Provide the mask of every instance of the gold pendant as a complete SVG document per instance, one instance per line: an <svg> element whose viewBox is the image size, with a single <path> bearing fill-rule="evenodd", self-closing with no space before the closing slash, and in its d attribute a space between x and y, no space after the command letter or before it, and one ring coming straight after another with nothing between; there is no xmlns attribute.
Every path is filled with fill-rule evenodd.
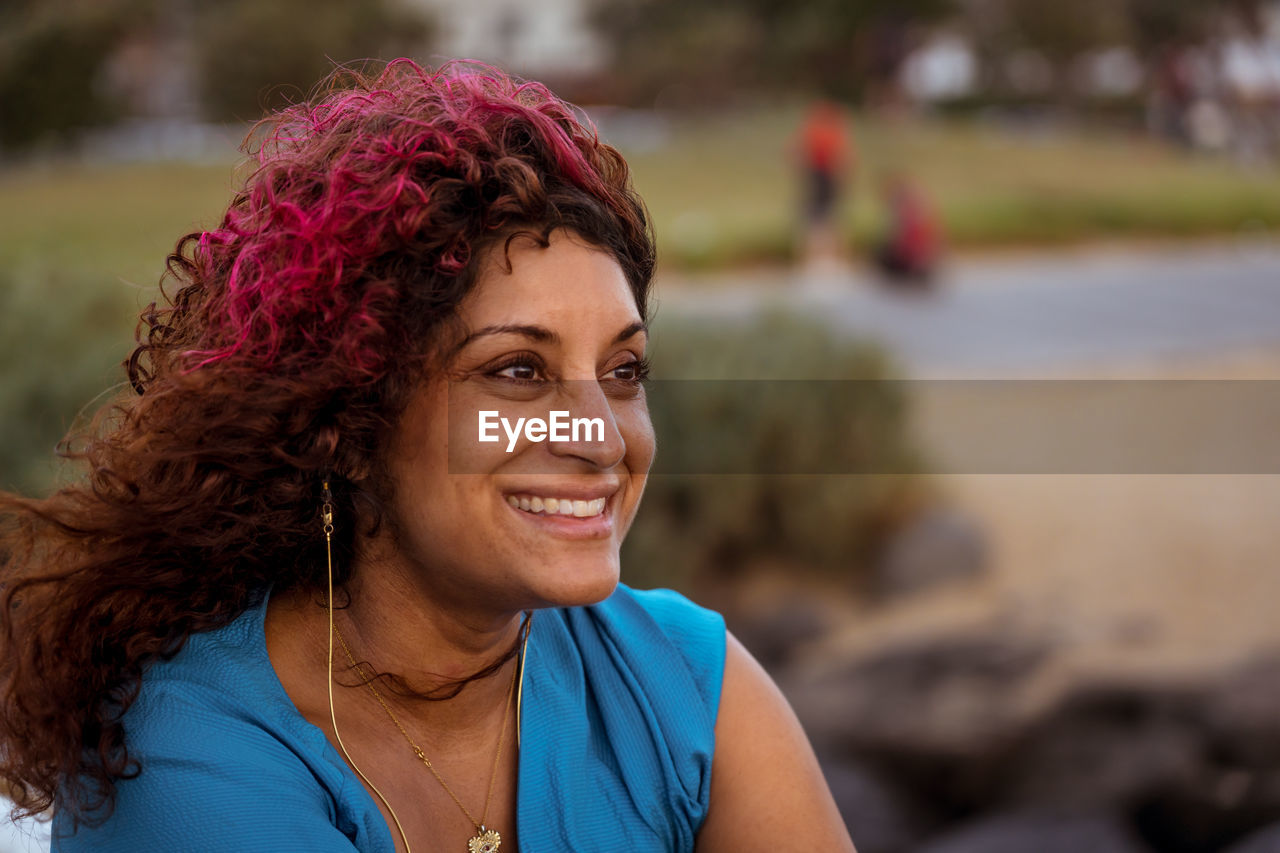
<svg viewBox="0 0 1280 853"><path fill-rule="evenodd" d="M481 827L478 835L468 841L468 853L497 853L501 844L501 837L497 831Z"/></svg>

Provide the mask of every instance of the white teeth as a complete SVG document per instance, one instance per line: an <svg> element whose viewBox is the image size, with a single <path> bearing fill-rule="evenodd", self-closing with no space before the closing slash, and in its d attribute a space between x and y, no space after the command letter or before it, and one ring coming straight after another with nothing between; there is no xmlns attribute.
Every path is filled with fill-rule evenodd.
<svg viewBox="0 0 1280 853"><path fill-rule="evenodd" d="M580 518L588 518L600 515L604 512L608 498L600 498L589 500L578 500L566 498L557 498L532 496L516 496L512 495L507 497L507 502L514 508L537 514L569 516Z"/></svg>

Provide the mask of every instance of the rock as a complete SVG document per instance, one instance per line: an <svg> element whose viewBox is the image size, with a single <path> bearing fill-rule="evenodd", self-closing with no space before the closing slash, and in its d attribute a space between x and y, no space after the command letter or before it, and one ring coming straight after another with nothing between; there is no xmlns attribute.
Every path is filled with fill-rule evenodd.
<svg viewBox="0 0 1280 853"><path fill-rule="evenodd" d="M1135 824L1144 837L1158 850L1174 853L1218 853L1261 827L1280 820L1280 770L1261 772L1219 765L1220 756L1209 753L1208 764L1196 777L1168 787L1143 800L1135 811Z"/></svg>
<svg viewBox="0 0 1280 853"><path fill-rule="evenodd" d="M1236 762L1246 767L1267 768L1280 765L1280 707L1280 654L1259 658L1227 675L1209 699L1207 719L1218 748Z"/></svg>
<svg viewBox="0 0 1280 853"><path fill-rule="evenodd" d="M892 599L919 593L936 586L975 578L981 574L987 563L987 545L985 535L974 521L956 509L940 506L925 511L903 526L885 545L874 565L872 586L875 594L884 599Z"/></svg>
<svg viewBox="0 0 1280 853"><path fill-rule="evenodd" d="M823 765L823 771L836 803L859 853L904 853L913 849L920 838L921 818L915 815L904 797L862 766L850 763L831 763Z"/></svg>
<svg viewBox="0 0 1280 853"><path fill-rule="evenodd" d="M1280 853L1280 823L1276 823L1255 832L1236 844L1227 849L1226 853Z"/></svg>
<svg viewBox="0 0 1280 853"><path fill-rule="evenodd" d="M821 636L828 630L829 622L825 607L809 595L795 593L778 596L767 606L741 607L726 612L726 619L734 633L764 667L771 671L777 670L787 662L797 647Z"/></svg>
<svg viewBox="0 0 1280 853"><path fill-rule="evenodd" d="M995 633L973 633L923 639L893 647L870 657L824 668L820 674L800 676L787 683L787 691L799 715L816 738L856 751L863 749L929 755L973 756L983 754L1010 738L1015 721L1008 697L1042 661L1047 648Z"/></svg>
<svg viewBox="0 0 1280 853"><path fill-rule="evenodd" d="M1120 820L1106 814L1069 815L1046 813L1013 813L984 818L932 840L917 848L917 853L1083 853L1144 853L1148 850Z"/></svg>
<svg viewBox="0 0 1280 853"><path fill-rule="evenodd" d="M1158 850L1162 853L1217 853L1235 843L1232 853L1280 852L1280 651L1227 670L1186 671L1134 680L1123 673L1069 667L1070 651L1047 636L1029 636L1015 624L994 620L944 629L880 632L881 641L806 647L779 676L825 763L853 768L831 772L855 842L866 852L955 853ZM905 604L904 612L946 599Z"/></svg>
<svg viewBox="0 0 1280 853"><path fill-rule="evenodd" d="M1003 775L1007 802L1035 806L1049 805L1086 810L1120 805L1169 787L1189 784L1201 777L1206 755L1206 736L1195 715L1201 693L1171 688L1082 686L1067 694L1052 711L1034 722L1011 746Z"/></svg>

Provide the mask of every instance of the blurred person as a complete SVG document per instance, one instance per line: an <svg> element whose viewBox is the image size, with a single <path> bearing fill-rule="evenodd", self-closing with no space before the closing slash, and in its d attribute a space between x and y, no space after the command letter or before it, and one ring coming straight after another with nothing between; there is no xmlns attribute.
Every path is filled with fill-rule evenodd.
<svg viewBox="0 0 1280 853"><path fill-rule="evenodd" d="M1149 130L1154 134L1171 142L1189 146L1193 142L1190 126L1190 112L1196 100L1195 75L1189 49L1183 46L1167 44L1158 49L1150 79L1146 108L1146 119Z"/></svg>
<svg viewBox="0 0 1280 853"><path fill-rule="evenodd" d="M850 190L855 162L855 152L847 128L847 115L835 102L823 100L815 103L808 112L800 129L795 145L801 171L803 232L803 257L806 262L837 259L840 252L837 220L839 207L843 195Z"/></svg>
<svg viewBox="0 0 1280 853"><path fill-rule="evenodd" d="M941 222L934 207L918 184L901 174L894 174L884 180L881 192L887 218L886 232L875 252L874 257L878 268L894 283L927 286L933 282L943 251L943 234Z"/></svg>
<svg viewBox="0 0 1280 853"><path fill-rule="evenodd" d="M264 120L252 137L257 164L217 228L184 236L171 256L168 304L143 312L144 332L126 367L133 389L69 447L88 475L42 500L0 494L0 582L4 587L0 767L23 813L55 808L53 851L449 851L853 849L806 738L778 690L715 614L670 591L638 591L619 584L619 548L639 506L655 445L644 393L653 235L623 158L546 89L467 62L431 71L401 59L372 77L344 72L317 98ZM606 424L601 440L487 445L448 413L570 403Z"/></svg>

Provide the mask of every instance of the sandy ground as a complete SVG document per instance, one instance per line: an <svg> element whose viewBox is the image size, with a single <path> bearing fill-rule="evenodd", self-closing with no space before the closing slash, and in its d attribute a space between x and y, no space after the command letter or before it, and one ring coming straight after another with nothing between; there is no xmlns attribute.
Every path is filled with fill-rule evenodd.
<svg viewBox="0 0 1280 853"><path fill-rule="evenodd" d="M977 521L988 540L989 569L981 579L861 613L837 641L849 651L870 653L909 638L998 625L1051 641L1061 651L1055 657L1057 672L1044 677L1064 683L1083 673L1127 680L1197 678L1280 648L1280 475L1005 475L963 474L939 477L938 483L947 500ZM1266 379L1280 377L1280 350L1265 350L1176 363L1123 365L1093 375L1108 378Z"/></svg>

